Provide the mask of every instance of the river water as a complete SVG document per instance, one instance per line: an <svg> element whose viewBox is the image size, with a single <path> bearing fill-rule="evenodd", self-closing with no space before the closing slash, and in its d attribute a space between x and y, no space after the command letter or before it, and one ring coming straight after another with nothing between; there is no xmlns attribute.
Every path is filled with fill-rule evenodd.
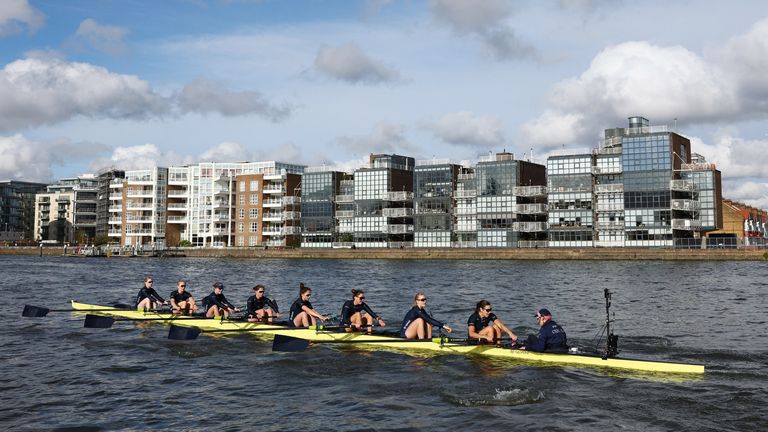
<svg viewBox="0 0 768 432"><path fill-rule="evenodd" d="M768 263L759 262L424 261L372 260L249 260L38 257L0 257L4 304L0 322L0 429L9 430L99 431L104 430L339 430L350 431L519 430L659 430L723 431L768 430L768 303L765 299ZM454 335L465 335L467 318L477 300L485 298L493 304L495 313L520 335L537 332L533 311L546 306L567 332L571 345L590 345L605 319L603 288L611 289L621 356L706 364L704 377L655 376L590 368L556 367L453 355L410 355L400 352L319 345L301 353L274 353L268 340L251 335L202 336L195 341L169 341L165 325L117 322L112 329L83 329L81 315L51 312L46 318L20 318L23 304L65 309L70 299L103 304L132 302L145 274L153 274L157 290L166 297L180 277L188 280L188 290L201 299L215 280L225 282L227 298L242 306L255 283L266 284L267 292L285 310L297 295L299 281L313 288L313 306L324 313L337 314L352 288L364 288L367 302L386 319L389 328L397 328L416 291L425 291L432 315L454 326Z"/></svg>

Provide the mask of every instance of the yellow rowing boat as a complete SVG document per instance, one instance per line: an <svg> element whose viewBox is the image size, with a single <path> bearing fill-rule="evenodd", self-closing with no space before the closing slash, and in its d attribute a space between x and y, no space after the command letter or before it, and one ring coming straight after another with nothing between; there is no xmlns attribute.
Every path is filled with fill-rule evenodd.
<svg viewBox="0 0 768 432"><path fill-rule="evenodd" d="M346 343L363 344L367 346L408 350L423 350L446 354L478 355L496 358L560 365L586 366L659 373L702 374L706 371L704 365L612 357L602 358L601 356L577 353L541 353L493 345L471 345L442 338L413 341L391 336L350 333L325 330L321 327L304 329L288 328L280 325L184 316L136 310L104 310L104 306L81 303L72 300L72 308L78 311L140 320L149 318L164 323L187 327L195 327L204 331L213 331L242 332L257 331L261 334L286 336L321 343Z"/></svg>

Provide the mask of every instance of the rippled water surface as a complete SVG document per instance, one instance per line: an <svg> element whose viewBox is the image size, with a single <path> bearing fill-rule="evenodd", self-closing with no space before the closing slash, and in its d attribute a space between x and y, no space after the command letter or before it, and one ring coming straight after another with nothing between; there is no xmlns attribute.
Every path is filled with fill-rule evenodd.
<svg viewBox="0 0 768 432"><path fill-rule="evenodd" d="M289 430L650 430L768 430L768 303L765 298L768 264L760 262L602 262L242 260L40 257L0 257L4 297L0 329L0 427L4 430ZM43 318L20 318L24 303L66 310L70 299L106 304L132 302L145 274L153 274L159 292L166 297L178 278L189 279L188 289L200 299L216 279L225 282L227 298L243 305L254 283L262 283L285 310L296 296L299 281L312 287L315 309L335 315L353 287L366 289L366 301L386 319L390 328L397 327L418 289L427 293L431 313L465 335L466 321L475 302L483 298L492 302L495 312L520 335L537 331L532 312L546 306L566 329L571 344L589 345L605 320L603 288L614 290L613 307L623 356L706 364L704 377L653 376L588 368L556 367L464 356L409 355L399 352L321 345L302 353L272 353L270 341L253 335L202 337L195 341L168 341L167 326L119 322L111 329L83 329L81 316L56 311Z"/></svg>

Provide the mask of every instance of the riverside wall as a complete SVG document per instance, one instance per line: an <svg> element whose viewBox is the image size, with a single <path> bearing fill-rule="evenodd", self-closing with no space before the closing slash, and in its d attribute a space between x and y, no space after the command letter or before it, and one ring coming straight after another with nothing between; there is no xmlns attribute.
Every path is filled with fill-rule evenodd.
<svg viewBox="0 0 768 432"><path fill-rule="evenodd" d="M764 249L676 249L654 248L551 248L525 249L503 248L464 249L442 248L394 249L359 248L355 249L321 249L299 248L295 249L229 248L178 248L152 254L146 253L141 256L173 257L264 259L375 259L420 260L432 259L447 260L654 260L677 261L768 261L768 251ZM63 247L15 247L0 247L0 255L64 256ZM113 254L112 258L122 257ZM68 255L73 256L70 248Z"/></svg>

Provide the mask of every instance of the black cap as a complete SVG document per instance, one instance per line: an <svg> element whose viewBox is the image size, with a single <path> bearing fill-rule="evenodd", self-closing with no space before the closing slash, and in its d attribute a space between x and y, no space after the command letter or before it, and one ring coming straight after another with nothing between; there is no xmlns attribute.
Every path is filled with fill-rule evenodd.
<svg viewBox="0 0 768 432"><path fill-rule="evenodd" d="M550 316L552 315L548 309L544 308L538 310L537 316Z"/></svg>
<svg viewBox="0 0 768 432"><path fill-rule="evenodd" d="M217 282L213 284L213 288L217 288L224 289L224 284L221 283L221 282Z"/></svg>

